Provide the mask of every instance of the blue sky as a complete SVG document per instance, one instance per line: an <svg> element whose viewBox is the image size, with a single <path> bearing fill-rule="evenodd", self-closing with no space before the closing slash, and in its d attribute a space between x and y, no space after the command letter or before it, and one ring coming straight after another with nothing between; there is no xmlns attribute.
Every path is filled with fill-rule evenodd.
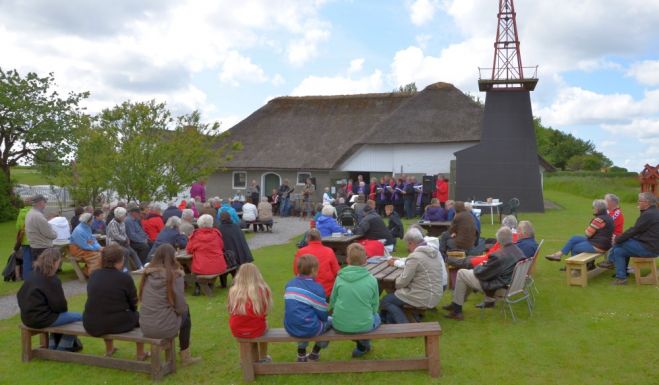
<svg viewBox="0 0 659 385"><path fill-rule="evenodd" d="M164 100L176 113L199 109L207 120L220 120L227 129L274 97L285 95L340 94L384 92L413 81L421 88L438 81L451 82L464 92L477 95L478 66L491 66L498 0L285 0L203 1L145 0L87 1L7 0L0 2L0 67L43 73L54 72L61 89L92 92L87 104L92 113L127 100ZM658 164L659 155L659 0L515 1L524 65L539 65L540 82L532 97L535 113L546 124L591 141L617 164L638 171L645 163Z"/></svg>

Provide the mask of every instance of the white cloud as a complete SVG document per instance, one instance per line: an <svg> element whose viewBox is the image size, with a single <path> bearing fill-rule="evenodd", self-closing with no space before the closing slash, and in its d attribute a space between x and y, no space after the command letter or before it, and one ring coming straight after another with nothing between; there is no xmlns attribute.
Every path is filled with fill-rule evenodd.
<svg viewBox="0 0 659 385"><path fill-rule="evenodd" d="M383 76L381 70L376 70L369 75L355 79L340 75L323 77L321 76L310 76L304 79L290 94L294 96L315 95L335 95L352 94L382 92L384 85Z"/></svg>
<svg viewBox="0 0 659 385"><path fill-rule="evenodd" d="M425 24L431 21L434 17L435 13L439 8L439 0L416 0L410 4L409 3L410 19L414 25L420 26Z"/></svg>
<svg viewBox="0 0 659 385"><path fill-rule="evenodd" d="M278 73L274 75L271 80L272 85L277 86L278 86L282 85L286 83L286 81L282 75Z"/></svg>
<svg viewBox="0 0 659 385"><path fill-rule="evenodd" d="M250 58L243 56L235 51L230 51L222 64L222 70L219 77L222 82L228 83L234 86L239 86L241 81L260 83L269 81L262 68L252 62Z"/></svg>
<svg viewBox="0 0 659 385"><path fill-rule="evenodd" d="M655 139L656 142L659 137L659 117L656 119L635 119L628 123L622 124L602 124L602 127L606 130L617 135L623 134L623 135L636 137L640 139Z"/></svg>
<svg viewBox="0 0 659 385"><path fill-rule="evenodd" d="M348 69L348 73L350 74L361 71L363 67L365 60L364 58L358 58L353 60L352 60Z"/></svg>
<svg viewBox="0 0 659 385"><path fill-rule="evenodd" d="M631 65L627 72L627 75L632 77L641 84L645 85L654 86L659 85L659 60L647 60L641 62L635 63Z"/></svg>
<svg viewBox="0 0 659 385"><path fill-rule="evenodd" d="M428 42L432 39L432 35L428 34L420 34L422 35L417 35L415 38L415 40L417 44L420 48L425 49L427 45Z"/></svg>
<svg viewBox="0 0 659 385"><path fill-rule="evenodd" d="M318 45L329 38L329 31L321 27L316 28L312 28L305 32L303 37L293 41L289 44L287 52L288 59L291 64L298 66L303 64L318 55Z"/></svg>

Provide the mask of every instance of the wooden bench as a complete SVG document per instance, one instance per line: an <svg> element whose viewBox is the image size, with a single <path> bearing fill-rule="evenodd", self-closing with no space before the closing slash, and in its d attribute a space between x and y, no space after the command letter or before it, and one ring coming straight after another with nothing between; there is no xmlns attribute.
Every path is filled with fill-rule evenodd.
<svg viewBox="0 0 659 385"><path fill-rule="evenodd" d="M586 287L588 283L588 279L592 278L607 270L596 266L595 268L589 271L588 268L588 264L592 262L594 265L597 258L607 255L604 253L581 253L566 259L566 277L568 286L577 286Z"/></svg>
<svg viewBox="0 0 659 385"><path fill-rule="evenodd" d="M139 327L128 333L106 335L99 338L147 344L151 346L151 353L150 362L145 362L134 360L93 355L48 349L48 333L56 333L95 338L88 335L80 321L62 326L34 329L20 324L22 352L22 362L28 362L35 358L65 362L71 362L102 367L146 373L150 373L153 380L161 380L165 374L176 373L175 352L174 339L154 339L144 337ZM32 348L32 338L35 334L40 336L40 344L38 348ZM164 350L165 356L164 362L161 358L161 354Z"/></svg>
<svg viewBox="0 0 659 385"><path fill-rule="evenodd" d="M369 333L357 334L341 334L331 330L320 336L307 339L303 339L292 337L283 329L270 329L263 336L252 339L237 339L240 346L240 355L244 381L249 382L255 380L255 375L283 374L331 373L387 371L427 370L431 377L438 377L441 372L439 346L441 327L437 322L425 322L413 324L382 325L377 329ZM422 357L402 359L334 361L304 362L278 362L258 363L258 343L296 342L305 341L347 341L365 339L380 339L403 338L409 337L425 337L425 355Z"/></svg>
<svg viewBox="0 0 659 385"><path fill-rule="evenodd" d="M657 272L656 261L655 261L657 257L651 258L631 257L630 262L634 269L635 276L635 280L637 285L645 284L652 285L659 285L659 278ZM643 276L641 270L644 269L649 269L649 274Z"/></svg>
<svg viewBox="0 0 659 385"><path fill-rule="evenodd" d="M457 277L457 271L460 269L450 265L447 263L445 263L446 273L448 274L449 282L449 289L453 290L454 288ZM466 252L462 250L454 250L450 251L447 251L447 261L448 257L461 258L466 258Z"/></svg>
<svg viewBox="0 0 659 385"><path fill-rule="evenodd" d="M215 286L215 282L219 277L223 285L226 285L226 278L230 273L234 279L237 272L238 266L233 267L228 269L221 274L205 275L194 274L195 282L199 284L202 292L207 296L210 297L213 295L213 289Z"/></svg>

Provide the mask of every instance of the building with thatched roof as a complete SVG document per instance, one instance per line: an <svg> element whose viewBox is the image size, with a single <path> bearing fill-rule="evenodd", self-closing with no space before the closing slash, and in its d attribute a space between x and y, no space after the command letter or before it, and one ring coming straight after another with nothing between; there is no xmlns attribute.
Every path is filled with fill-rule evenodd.
<svg viewBox="0 0 659 385"><path fill-rule="evenodd" d="M479 143L481 135L482 107L451 84L436 83L415 94L393 93L325 96L285 97L275 98L230 129L230 140L240 140L245 148L226 163L226 170L212 175L208 181L207 190L209 194L224 197L233 195L237 190L244 189L255 179L262 188L261 195L268 195L286 178L299 192L307 176L315 178L319 198L323 188L362 174L366 179L400 173L419 175L443 173L450 174L450 162L455 159L454 153Z"/></svg>

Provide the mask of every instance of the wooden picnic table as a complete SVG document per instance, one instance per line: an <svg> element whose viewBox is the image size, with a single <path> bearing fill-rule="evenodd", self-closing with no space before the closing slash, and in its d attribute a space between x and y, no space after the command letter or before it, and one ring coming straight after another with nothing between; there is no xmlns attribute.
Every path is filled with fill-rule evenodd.
<svg viewBox="0 0 659 385"><path fill-rule="evenodd" d="M389 266L387 260L376 264L370 263L367 264L367 270L377 279L380 291L381 293L384 289L389 293L395 292L395 281L401 274L404 269L393 266Z"/></svg>
<svg viewBox="0 0 659 385"><path fill-rule="evenodd" d="M451 221L443 221L431 222L423 221L418 224L428 232L427 236L438 237L444 232L448 230L451 224Z"/></svg>
<svg viewBox="0 0 659 385"><path fill-rule="evenodd" d="M335 254L338 261L342 265L346 263L347 249L350 244L363 237L363 235L343 235L335 237L333 236L324 237L320 240L324 246L332 248Z"/></svg>

